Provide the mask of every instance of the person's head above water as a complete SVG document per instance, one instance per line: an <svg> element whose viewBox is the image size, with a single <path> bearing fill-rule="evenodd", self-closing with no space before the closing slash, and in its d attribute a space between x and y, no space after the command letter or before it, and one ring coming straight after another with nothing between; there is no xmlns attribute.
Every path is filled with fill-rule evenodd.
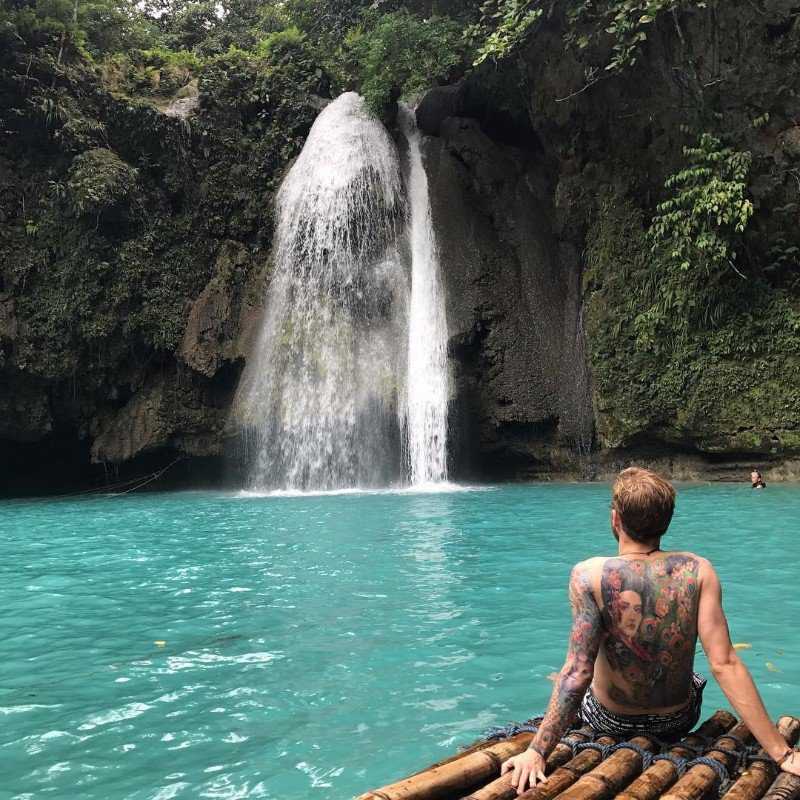
<svg viewBox="0 0 800 800"><path fill-rule="evenodd" d="M751 481L755 482L755 481L763 479L762 478L761 474L758 470L754 469L751 472Z"/></svg>
<svg viewBox="0 0 800 800"><path fill-rule="evenodd" d="M612 487L612 531L617 539L621 530L632 540L639 543L655 542L666 532L673 515L675 503L675 490L668 482L652 471L634 466L622 471Z"/></svg>

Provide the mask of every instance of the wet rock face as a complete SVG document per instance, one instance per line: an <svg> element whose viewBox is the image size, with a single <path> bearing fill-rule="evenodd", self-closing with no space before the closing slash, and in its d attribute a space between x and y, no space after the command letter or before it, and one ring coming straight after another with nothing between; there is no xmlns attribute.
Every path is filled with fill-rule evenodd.
<svg viewBox="0 0 800 800"><path fill-rule="evenodd" d="M246 301L242 302L243 286L247 280L248 272L257 272L250 263L250 252L243 244L232 241L223 242L217 255L213 275L191 307L185 331L177 353L178 359L196 371L211 378L223 364L244 356L241 345L241 336L248 333L250 316Z"/></svg>
<svg viewBox="0 0 800 800"><path fill-rule="evenodd" d="M536 152L492 141L474 118L448 116L438 122L439 135L425 140L425 154L432 195L432 212L439 245L448 306L449 351L457 377L457 405L462 417L455 433L472 446L472 462L480 464L479 473L518 474L521 469L561 467L569 470L575 444L591 442L592 424L582 351L580 261L571 245L557 239L551 168ZM447 96L445 110L463 107Z"/></svg>
<svg viewBox="0 0 800 800"><path fill-rule="evenodd" d="M743 407L735 424L723 398L704 414L696 415L697 396L663 398L671 410L655 422L645 414L617 418L626 386L591 387L590 341L583 339L582 302L590 313L596 297L583 286L587 232L596 217L598 198L620 184L643 210L663 200L665 178L683 167L682 146L693 143L683 129L708 130L710 108L737 147L754 154L749 190L757 207L749 240L750 271L767 285L786 286L785 259L775 261L769 249L800 238L797 216L790 219L781 209L796 208L800 191L791 177L800 166L800 102L784 78L797 72L797 13L791 4L777 0L758 8L736 3L715 10L664 16L653 28L635 66L587 87L583 66L563 41L564 22L557 11L542 27L520 59L427 93L418 109L419 127L427 134L426 155L449 304L450 354L457 372L457 402L462 438L473 443L472 459L491 475L537 476L576 471L576 453L595 437L587 473L601 476L640 458L677 475L727 477L750 457L775 466L776 476L795 474L797 432L787 414L761 414L753 431L752 416ZM719 373L719 397L726 397L726 379ZM607 437L609 420L620 436Z"/></svg>
<svg viewBox="0 0 800 800"><path fill-rule="evenodd" d="M199 457L221 456L230 435L229 409L243 362L250 351L251 341L262 313L261 302L269 265L254 266L249 248L229 239L220 246L211 278L192 306L175 362L154 376L135 392L127 404L115 411L103 410L93 419L91 456L94 463L119 464L151 452L173 451Z"/></svg>
<svg viewBox="0 0 800 800"><path fill-rule="evenodd" d="M227 412L230 401L229 381L206 382L190 373L173 367L154 376L118 411L103 410L93 421L91 455L94 463L119 464L148 453L163 451L177 452L200 457L217 456L222 453L226 430Z"/></svg>

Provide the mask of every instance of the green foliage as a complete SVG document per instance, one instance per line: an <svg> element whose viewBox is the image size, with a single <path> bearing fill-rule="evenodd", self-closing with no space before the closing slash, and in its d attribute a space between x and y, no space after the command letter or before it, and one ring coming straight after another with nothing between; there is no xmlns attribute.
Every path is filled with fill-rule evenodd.
<svg viewBox="0 0 800 800"><path fill-rule="evenodd" d="M684 147L683 152L689 163L685 168L668 178L665 185L673 195L659 205L648 233L650 245L652 279L645 287L652 306L636 321L643 341L653 341L657 328L668 327L675 336L685 336L692 325L717 323L724 308L723 298L727 295L726 278L735 267L735 259L742 243L742 236L753 213L753 205L747 194L747 179L752 158L750 152L735 151L710 134L703 133L696 147Z"/></svg>
<svg viewBox="0 0 800 800"><path fill-rule="evenodd" d="M159 20L163 39L166 46L173 50L183 50L192 51L196 48L200 49L219 23L219 19L216 10L215 3L210 0L185 0L171 5L168 13Z"/></svg>
<svg viewBox="0 0 800 800"><path fill-rule="evenodd" d="M587 331L598 435L603 446L618 447L644 435L679 445L689 439L708 451L720 449L771 452L777 448L800 446L800 313L785 292L767 287L756 280L734 282L729 289L727 312L715 327L691 326L682 340L672 340L667 329L658 331L658 346L644 348L637 333L636 317L647 311L652 264L640 255L648 250L643 214L622 191L615 190L601 200L587 239Z"/></svg>
<svg viewBox="0 0 800 800"><path fill-rule="evenodd" d="M264 58L266 62L273 66L281 66L310 78L312 74L317 78L321 78L321 69L306 36L297 27L293 26L271 34L258 46L258 54Z"/></svg>
<svg viewBox="0 0 800 800"><path fill-rule="evenodd" d="M383 113L390 101L398 97L407 97L449 77L461 60L461 29L455 21L440 17L422 18L402 11L380 15L366 15L364 24L350 31L345 39L344 48L355 77L368 106L379 114Z"/></svg>
<svg viewBox="0 0 800 800"><path fill-rule="evenodd" d="M611 54L602 67L606 73L614 73L631 66L636 62L640 45L647 40L648 31L661 16L687 8L705 8L706 0L601 0L597 3L590 0L579 0L568 12L569 29L566 40L581 50L594 45L601 46L610 39L611 45Z"/></svg>
<svg viewBox="0 0 800 800"><path fill-rule="evenodd" d="M99 68L105 86L111 91L130 97L139 96L161 98L171 98L177 90L187 85L200 72L203 60L188 50L174 51L161 47L143 50L133 50L128 53L116 55L106 60Z"/></svg>
<svg viewBox="0 0 800 800"><path fill-rule="evenodd" d="M593 51L600 54L601 63L593 65L591 57L587 68L587 78L594 81L599 73L614 74L636 63L640 46L647 40L649 28L662 16L679 10L705 8L706 0L576 0L567 9L566 42L585 54ZM478 21L466 28L464 35L475 53L474 66L488 59L497 60L506 57L517 50L535 29L535 24L552 5L541 0L487 0L481 7Z"/></svg>
<svg viewBox="0 0 800 800"><path fill-rule="evenodd" d="M287 0L286 7L288 16L296 26L306 34L315 47L333 51L342 41L349 30L361 24L365 6L360 0Z"/></svg>
<svg viewBox="0 0 800 800"><path fill-rule="evenodd" d="M123 162L116 153L107 148L95 148L80 154L73 161L67 186L67 192L72 208L77 214L94 213L113 208L130 199L136 189L138 170Z"/></svg>
<svg viewBox="0 0 800 800"><path fill-rule="evenodd" d="M499 60L514 52L527 36L530 28L543 13L543 9L533 0L487 0L481 7L479 20L465 29L464 38L474 53L473 66L477 66L488 59Z"/></svg>
<svg viewBox="0 0 800 800"><path fill-rule="evenodd" d="M135 48L146 48L155 43L156 26L146 15L135 0L28 0L12 4L12 8L0 10L0 43L6 40L9 46L17 47L22 43L28 47L47 46L59 62L75 58L96 59Z"/></svg>
<svg viewBox="0 0 800 800"><path fill-rule="evenodd" d="M201 56L217 55L226 52L232 47L247 51L255 51L259 42L272 33L287 26L287 18L282 4L257 0L177 0L169 3L167 13L158 16L157 20L165 45L174 50L190 50Z"/></svg>
<svg viewBox="0 0 800 800"><path fill-rule="evenodd" d="M243 1L211 27L193 50L171 50L165 41L168 22L159 17L157 35L148 45L100 57L76 50L70 19L50 23L43 4L26 8L26 40L15 27L6 40L14 45L0 52L0 116L9 135L0 144L0 284L9 297L19 324L14 343L14 368L59 381L71 380L89 393L154 369L179 346L192 303L209 280L216 254L228 239L241 243L242 250L259 252L262 264L271 237L270 198L289 162L299 152L315 113L304 98L325 89L305 34L290 28L277 33L260 3L250 34L251 50L230 47L208 56L246 15ZM198 77L201 109L188 126L154 110L154 101L170 97ZM79 4L78 28L85 7Z"/></svg>

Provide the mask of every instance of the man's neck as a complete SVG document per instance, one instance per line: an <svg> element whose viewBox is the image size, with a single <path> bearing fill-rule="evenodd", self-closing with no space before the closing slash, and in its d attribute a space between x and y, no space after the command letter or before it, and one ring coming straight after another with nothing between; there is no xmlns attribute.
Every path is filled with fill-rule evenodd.
<svg viewBox="0 0 800 800"><path fill-rule="evenodd" d="M620 556L625 555L645 555L660 550L660 539L652 540L648 542L638 542L629 537L624 531L621 531L619 536L618 545L618 553Z"/></svg>

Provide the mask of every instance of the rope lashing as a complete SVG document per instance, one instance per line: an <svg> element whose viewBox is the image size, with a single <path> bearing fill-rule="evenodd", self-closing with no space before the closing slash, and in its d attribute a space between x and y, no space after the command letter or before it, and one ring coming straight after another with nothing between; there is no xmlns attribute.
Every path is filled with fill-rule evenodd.
<svg viewBox="0 0 800 800"><path fill-rule="evenodd" d="M577 744L575 749L577 753L584 750L593 750L601 754L601 760L605 760L611 753L614 747L613 745L601 744L598 742L586 742Z"/></svg>
<svg viewBox="0 0 800 800"><path fill-rule="evenodd" d="M483 733L482 738L487 739L508 739L520 733L527 732L538 733L538 725L531 723L513 723L508 725L495 727L487 730Z"/></svg>
<svg viewBox="0 0 800 800"><path fill-rule="evenodd" d="M569 736L565 736L560 739L560 743L567 745L571 750L573 758L577 754L578 750L577 751L578 745L582 743L578 740Z"/></svg>
<svg viewBox="0 0 800 800"><path fill-rule="evenodd" d="M695 754L695 756L699 756L707 752L710 748L710 746L707 739L704 744L692 744L685 742L680 742L678 746ZM692 734L693 736L697 736L697 734ZM698 737L699 738L707 738L705 737Z"/></svg>
<svg viewBox="0 0 800 800"><path fill-rule="evenodd" d="M745 766L748 766L756 762L760 762L768 765L777 770L777 766L773 758L769 756L760 754L756 752L748 752L745 757Z"/></svg>
<svg viewBox="0 0 800 800"><path fill-rule="evenodd" d="M713 769L719 779L721 792L731 783L731 778L727 768L724 764L714 759L702 756L686 762L685 767L687 770L695 766L700 765L708 766Z"/></svg>
<svg viewBox="0 0 800 800"><path fill-rule="evenodd" d="M718 737L715 743L716 744L723 740L728 740L734 744L736 752L747 751L749 748L745 741L736 735L730 733L726 733Z"/></svg>
<svg viewBox="0 0 800 800"><path fill-rule="evenodd" d="M650 766L653 758L653 754L634 743L630 741L626 741L617 744L612 747L610 752L614 752L623 749L628 749L633 751L639 755L642 760L642 767L644 771Z"/></svg>
<svg viewBox="0 0 800 800"><path fill-rule="evenodd" d="M690 749L699 748L706 749L712 744L714 740L710 737L705 735L698 732L693 732L692 737L697 739L703 744L697 745L686 745L684 744L680 745Z"/></svg>
<svg viewBox="0 0 800 800"><path fill-rule="evenodd" d="M751 750L743 739L731 733L721 735L717 740L717 745L709 746L708 751L716 749L718 744L721 740L727 740L733 744L735 748L731 752L735 757L736 769L743 769L746 765L746 759Z"/></svg>
<svg viewBox="0 0 800 800"><path fill-rule="evenodd" d="M644 736L654 744L656 748L656 752L663 753L675 745L666 741L651 733L645 731L640 735Z"/></svg>
<svg viewBox="0 0 800 800"><path fill-rule="evenodd" d="M676 767L678 778L680 778L685 774L686 768L687 760L681 757L668 752L665 752L654 755L651 760L651 764L660 761L667 761L671 763Z"/></svg>

